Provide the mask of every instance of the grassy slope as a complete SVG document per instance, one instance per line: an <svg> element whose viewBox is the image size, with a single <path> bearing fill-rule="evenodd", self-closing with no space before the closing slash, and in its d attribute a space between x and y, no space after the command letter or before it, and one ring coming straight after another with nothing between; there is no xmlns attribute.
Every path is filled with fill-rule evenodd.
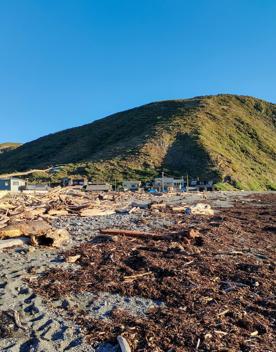
<svg viewBox="0 0 276 352"><path fill-rule="evenodd" d="M202 128L201 137L202 142L219 169L223 171L223 176L231 176L236 181L236 185L248 189L257 189L275 188L276 182L276 157L275 126L276 112L275 105L266 103L249 97L217 97L208 102L208 110L212 111L212 118L205 118L204 128ZM216 104L218 99L221 104Z"/></svg>
<svg viewBox="0 0 276 352"><path fill-rule="evenodd" d="M0 157L0 172L46 167L55 164L67 164L59 176L72 173L90 175L99 179L136 178L149 179L163 170L176 175L188 175L192 177L213 178L218 182L227 178L235 187L247 189L264 189L276 187L276 157L275 132L276 105L253 98L228 95L219 95L180 100L157 102L116 114L88 125L44 137L23 146Z"/></svg>
<svg viewBox="0 0 276 352"><path fill-rule="evenodd" d="M17 148L22 144L16 143L7 142L5 143L0 143L0 153L6 152Z"/></svg>

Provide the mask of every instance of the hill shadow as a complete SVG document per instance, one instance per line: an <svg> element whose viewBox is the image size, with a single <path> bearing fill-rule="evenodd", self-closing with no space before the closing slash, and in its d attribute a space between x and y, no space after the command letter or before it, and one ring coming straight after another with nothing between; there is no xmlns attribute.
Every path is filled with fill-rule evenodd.
<svg viewBox="0 0 276 352"><path fill-rule="evenodd" d="M207 152L198 140L197 136L195 136L188 134L178 134L176 137L174 142L168 150L165 158L164 159L162 167L167 170L173 174L178 175L188 175L193 178L197 178L209 180L210 179L218 182L221 178L219 172L216 168Z"/></svg>

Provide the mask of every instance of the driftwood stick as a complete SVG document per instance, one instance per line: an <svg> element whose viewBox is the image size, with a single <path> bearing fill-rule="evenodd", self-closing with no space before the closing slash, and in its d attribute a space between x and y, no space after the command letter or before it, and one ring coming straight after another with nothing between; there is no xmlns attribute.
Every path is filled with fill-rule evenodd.
<svg viewBox="0 0 276 352"><path fill-rule="evenodd" d="M118 342L121 350L121 352L131 352L131 349L126 339L122 336L118 336L117 339Z"/></svg>
<svg viewBox="0 0 276 352"><path fill-rule="evenodd" d="M78 205L70 205L69 204L68 209L72 211L76 211L87 208L92 204L88 202L87 203Z"/></svg>
<svg viewBox="0 0 276 352"><path fill-rule="evenodd" d="M13 310L15 324L16 324L18 328L20 328L24 330L26 330L26 327L23 326L20 319L19 313L17 311Z"/></svg>
<svg viewBox="0 0 276 352"><path fill-rule="evenodd" d="M137 278L145 276L152 274L152 272L144 272L146 273L142 273L134 275L128 276L124 276L124 280L135 280Z"/></svg>
<svg viewBox="0 0 276 352"><path fill-rule="evenodd" d="M0 250L13 247L23 246L24 244L28 244L30 242L30 238L24 237L20 237L16 238L8 239L4 240L0 240Z"/></svg>
<svg viewBox="0 0 276 352"><path fill-rule="evenodd" d="M163 240L167 238L168 236L157 235L157 234L145 232L131 230L117 229L102 229L99 231L103 234L116 235L120 235L124 236L141 238L150 239Z"/></svg>

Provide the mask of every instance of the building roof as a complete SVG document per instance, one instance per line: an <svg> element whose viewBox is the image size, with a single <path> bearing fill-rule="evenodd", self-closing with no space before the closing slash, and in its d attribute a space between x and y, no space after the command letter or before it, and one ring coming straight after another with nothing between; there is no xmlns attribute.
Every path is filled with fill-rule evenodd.
<svg viewBox="0 0 276 352"><path fill-rule="evenodd" d="M14 177L6 177L4 178L0 178L0 180L5 181L14 180L18 181L22 181L25 182L25 180L20 178Z"/></svg>

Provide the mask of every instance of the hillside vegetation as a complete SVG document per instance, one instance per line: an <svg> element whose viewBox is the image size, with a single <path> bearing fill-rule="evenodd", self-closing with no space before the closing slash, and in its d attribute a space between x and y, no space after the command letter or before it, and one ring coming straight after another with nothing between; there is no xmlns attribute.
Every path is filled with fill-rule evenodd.
<svg viewBox="0 0 276 352"><path fill-rule="evenodd" d="M86 125L46 136L32 142L27 143L8 153L0 155L0 172L20 171L35 168L44 168L54 165L65 165L56 177L69 174L88 175L100 180L110 180L128 178L150 179L162 171L175 176L187 175L204 179L214 179L218 186L224 188L231 187L257 190L276 189L276 146L275 137L276 105L251 97L231 95L219 95L180 100L163 101L149 104L113 115Z"/></svg>

